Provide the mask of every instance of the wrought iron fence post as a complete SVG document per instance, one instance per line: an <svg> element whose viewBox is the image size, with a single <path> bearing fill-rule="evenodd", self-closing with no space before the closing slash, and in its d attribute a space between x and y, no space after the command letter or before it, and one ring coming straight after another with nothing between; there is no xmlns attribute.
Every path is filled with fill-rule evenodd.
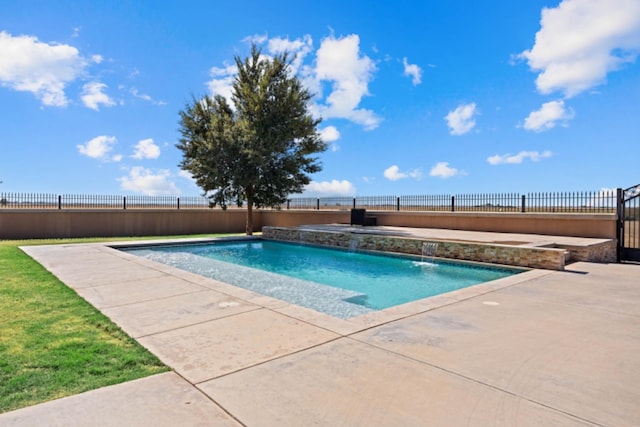
<svg viewBox="0 0 640 427"><path fill-rule="evenodd" d="M616 230L617 248L616 250L617 262L621 262L622 255L621 251L624 246L624 223L625 219L624 206L624 192L622 188L617 188L616 193L616 201L617 223Z"/></svg>
<svg viewBox="0 0 640 427"><path fill-rule="evenodd" d="M320 198L317 198L316 203L316 210L320 210Z"/></svg>
<svg viewBox="0 0 640 427"><path fill-rule="evenodd" d="M177 208L179 211L180 207L180 199L181 198L177 197Z"/></svg>
<svg viewBox="0 0 640 427"><path fill-rule="evenodd" d="M289 199L287 199L287 203L286 206L287 210L290 210L290 204L291 200Z"/></svg>
<svg viewBox="0 0 640 427"><path fill-rule="evenodd" d="M397 197L396 202L397 200L397 211L400 211L400 197Z"/></svg>
<svg viewBox="0 0 640 427"><path fill-rule="evenodd" d="M356 207L356 199L354 196L353 201L353 209L357 208Z"/></svg>
<svg viewBox="0 0 640 427"><path fill-rule="evenodd" d="M455 196L451 196L451 212L455 212Z"/></svg>
<svg viewBox="0 0 640 427"><path fill-rule="evenodd" d="M62 206L62 196L60 195L58 195L58 210L61 210Z"/></svg>
<svg viewBox="0 0 640 427"><path fill-rule="evenodd" d="M127 206L126 208L126 196L123 196L123 210L126 210Z"/></svg>
<svg viewBox="0 0 640 427"><path fill-rule="evenodd" d="M524 213L526 212L526 196L523 194L521 197L521 212Z"/></svg>

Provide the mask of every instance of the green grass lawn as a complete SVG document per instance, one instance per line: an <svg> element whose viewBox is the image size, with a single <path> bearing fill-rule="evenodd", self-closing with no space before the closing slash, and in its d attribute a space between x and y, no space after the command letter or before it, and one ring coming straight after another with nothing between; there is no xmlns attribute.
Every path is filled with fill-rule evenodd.
<svg viewBox="0 0 640 427"><path fill-rule="evenodd" d="M46 240L38 241L0 241L0 413L106 386L170 370L152 354L127 335L117 326L40 265L18 248L23 245L123 240L124 239L105 239Z"/></svg>

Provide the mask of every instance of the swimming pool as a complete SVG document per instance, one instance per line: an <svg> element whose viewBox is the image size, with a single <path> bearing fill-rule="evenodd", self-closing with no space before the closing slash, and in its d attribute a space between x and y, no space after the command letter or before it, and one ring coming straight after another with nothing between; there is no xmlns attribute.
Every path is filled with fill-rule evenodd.
<svg viewBox="0 0 640 427"><path fill-rule="evenodd" d="M516 274L525 270L428 259L414 257L356 252L322 247L256 239L173 246L149 246L123 249L127 252L266 295L317 310L341 318L347 318L417 300Z"/></svg>

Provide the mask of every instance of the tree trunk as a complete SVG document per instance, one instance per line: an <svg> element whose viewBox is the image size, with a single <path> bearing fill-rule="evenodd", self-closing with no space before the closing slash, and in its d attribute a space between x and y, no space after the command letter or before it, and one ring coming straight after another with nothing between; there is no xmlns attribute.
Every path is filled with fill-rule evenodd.
<svg viewBox="0 0 640 427"><path fill-rule="evenodd" d="M246 235L250 235L249 236L253 234L253 198L251 193L247 191L247 205L246 228Z"/></svg>

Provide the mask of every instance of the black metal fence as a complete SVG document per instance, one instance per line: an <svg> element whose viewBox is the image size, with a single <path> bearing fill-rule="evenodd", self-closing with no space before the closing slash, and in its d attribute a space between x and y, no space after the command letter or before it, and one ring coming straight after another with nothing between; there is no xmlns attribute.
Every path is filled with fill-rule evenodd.
<svg viewBox="0 0 640 427"><path fill-rule="evenodd" d="M375 211L485 212L516 212L599 213L616 213L617 205L617 190L603 191L535 193L520 194L516 193L437 195L381 196L312 198L304 197L291 198L277 209L296 210L348 210L352 208L363 208ZM188 209L208 209L212 207L208 199L204 197L192 196L187 197L165 196L73 195L39 194L31 193L0 193L0 209Z"/></svg>
<svg viewBox="0 0 640 427"><path fill-rule="evenodd" d="M27 193L0 193L0 209L121 209L189 209L210 208L209 199L202 197L148 196L135 195L131 196L107 195L85 195L69 194L63 195Z"/></svg>
<svg viewBox="0 0 640 427"><path fill-rule="evenodd" d="M525 194L510 193L488 194L430 195L396 196L385 196L314 198L291 198L281 209L346 210L353 208L363 208L376 211L415 211L448 212L523 212L576 213L616 213L617 205L617 197L616 190L608 191L582 192L529 193Z"/></svg>
<svg viewBox="0 0 640 427"><path fill-rule="evenodd" d="M623 190L618 188L618 198L619 202L618 215L618 230L617 234L618 246L618 261L627 261L640 262L640 184Z"/></svg>

